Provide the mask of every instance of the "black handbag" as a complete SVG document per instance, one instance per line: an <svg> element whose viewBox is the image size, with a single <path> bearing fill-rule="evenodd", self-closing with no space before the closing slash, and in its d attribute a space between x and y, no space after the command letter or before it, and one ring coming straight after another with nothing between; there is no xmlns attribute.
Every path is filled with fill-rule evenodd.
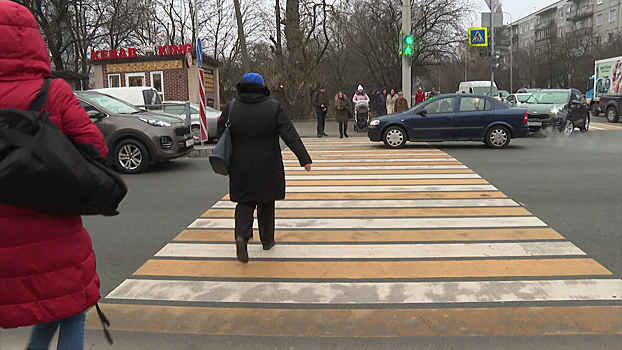
<svg viewBox="0 0 622 350"><path fill-rule="evenodd" d="M235 99L231 101L231 102L225 124L226 128L219 138L216 145L213 150L211 155L208 158L214 172L221 175L228 176L231 168L232 158L232 147L230 129L231 124L230 115Z"/></svg>
<svg viewBox="0 0 622 350"><path fill-rule="evenodd" d="M93 145L76 145L49 120L47 108L40 112L46 104L48 88L52 79L45 79L41 91L32 103L28 111L12 108L0 109L0 202L7 204L33 209L43 213L55 215L118 215L117 207L128 191L121 177L110 168L97 148Z"/></svg>

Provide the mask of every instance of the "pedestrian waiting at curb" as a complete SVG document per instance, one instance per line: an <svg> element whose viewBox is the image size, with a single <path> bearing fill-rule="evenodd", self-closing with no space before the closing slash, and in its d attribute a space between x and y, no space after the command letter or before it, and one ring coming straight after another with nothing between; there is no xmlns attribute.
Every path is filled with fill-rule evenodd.
<svg viewBox="0 0 622 350"><path fill-rule="evenodd" d="M370 102L370 98L369 97L364 90L363 86L362 85L358 85L357 90L353 96L352 101L356 106L356 102L360 100L365 100L368 102Z"/></svg>
<svg viewBox="0 0 622 350"><path fill-rule="evenodd" d="M329 136L325 132L325 122L327 111L329 104L328 98L326 92L326 85L322 84L319 89L320 90L315 91L312 97L312 103L316 112L317 120L317 137Z"/></svg>
<svg viewBox="0 0 622 350"><path fill-rule="evenodd" d="M398 94L398 97L395 102L395 106L394 111L395 113L399 113L405 111L407 111L409 108L407 99L403 97L403 92L400 91Z"/></svg>
<svg viewBox="0 0 622 350"><path fill-rule="evenodd" d="M249 261L247 243L253 236L253 215L256 208L260 240L264 250L270 250L275 244L275 201L285 199L285 177L279 136L297 157L300 165L307 171L311 170L311 159L287 112L277 100L270 98L270 90L266 87L262 76L256 73L248 73L243 76L243 81L237 84L237 97L233 99L223 108L222 115L218 122L218 138L222 135L228 123L231 136L232 152L232 162L229 174L230 200L237 203L235 210L235 234L236 254L239 261L245 263Z"/></svg>
<svg viewBox="0 0 622 350"><path fill-rule="evenodd" d="M85 347L85 312L100 300L100 284L96 269L96 260L90 237L82 222L81 215L56 216L29 209L0 203L0 328L12 328L34 325L27 348L31 350L46 350L58 329L57 349L81 350ZM43 88L45 78L51 78L51 69L48 50L35 19L27 8L12 1L0 0L0 57L0 108L15 108L27 111L35 98ZM60 131L77 144L94 145L105 158L108 151L102 134L91 121L70 87L63 79L54 79L49 86L45 108L49 114L48 118Z"/></svg>
<svg viewBox="0 0 622 350"><path fill-rule="evenodd" d="M417 93L416 91L415 100L415 105L416 105L425 101L425 94L422 88L420 87L419 86Z"/></svg>
<svg viewBox="0 0 622 350"><path fill-rule="evenodd" d="M387 108L386 104L387 100L387 88L383 87L381 92L379 96L378 97L378 104L379 108L378 113L379 117L387 114Z"/></svg>
<svg viewBox="0 0 622 350"><path fill-rule="evenodd" d="M389 95L387 96L387 100L386 104L387 108L387 114L391 114L395 113L394 108L395 110L395 101L396 101L398 97L394 89L391 89Z"/></svg>
<svg viewBox="0 0 622 350"><path fill-rule="evenodd" d="M336 121L339 125L340 138L348 137L347 131L348 121L352 114L349 101L342 91L340 91L335 95L334 100L336 112Z"/></svg>

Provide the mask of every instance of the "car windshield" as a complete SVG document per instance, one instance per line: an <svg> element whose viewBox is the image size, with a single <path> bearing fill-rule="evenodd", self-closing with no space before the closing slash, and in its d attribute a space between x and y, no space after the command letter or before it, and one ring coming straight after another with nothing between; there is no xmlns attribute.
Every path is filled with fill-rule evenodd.
<svg viewBox="0 0 622 350"><path fill-rule="evenodd" d="M486 87L486 86L482 87L473 87L473 93L476 94L486 95L490 95L490 86ZM499 92L497 88L495 87L493 87L493 91L492 95L494 96L498 96L499 94Z"/></svg>
<svg viewBox="0 0 622 350"><path fill-rule="evenodd" d="M527 94L529 95L516 95L517 100L521 102L525 102L533 95Z"/></svg>
<svg viewBox="0 0 622 350"><path fill-rule="evenodd" d="M94 93L90 94L80 94L80 97L87 101L92 103L114 114L133 114L141 112L140 109L123 101L117 99L104 94Z"/></svg>
<svg viewBox="0 0 622 350"><path fill-rule="evenodd" d="M174 102L172 103L167 103L163 106L163 110L165 113L176 114L185 114L185 102ZM199 104L191 102L190 104L191 114L200 114L200 108ZM215 109L205 105L205 110L208 112L220 112Z"/></svg>
<svg viewBox="0 0 622 350"><path fill-rule="evenodd" d="M567 104L570 92L566 91L538 91L533 94L526 102L532 104Z"/></svg>

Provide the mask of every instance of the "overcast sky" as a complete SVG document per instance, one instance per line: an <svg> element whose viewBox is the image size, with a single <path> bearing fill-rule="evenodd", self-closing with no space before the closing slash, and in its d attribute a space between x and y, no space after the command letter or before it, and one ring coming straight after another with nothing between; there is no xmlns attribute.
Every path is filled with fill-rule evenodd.
<svg viewBox="0 0 622 350"><path fill-rule="evenodd" d="M559 0L501 0L503 11L510 13L512 20L515 21L545 7L557 2ZM469 0L474 4L479 5L479 12L490 12L487 6L485 0ZM505 14L503 23L506 24L510 22L510 16Z"/></svg>

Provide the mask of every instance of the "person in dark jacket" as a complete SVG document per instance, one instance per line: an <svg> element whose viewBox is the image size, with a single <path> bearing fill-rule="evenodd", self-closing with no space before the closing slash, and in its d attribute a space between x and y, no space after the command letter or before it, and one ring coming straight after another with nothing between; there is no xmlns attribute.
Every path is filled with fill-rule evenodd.
<svg viewBox="0 0 622 350"><path fill-rule="evenodd" d="M325 122L327 111L329 104L328 98L326 92L326 85L322 84L319 89L313 94L312 99L312 103L316 112L317 120L317 137L328 136L325 132Z"/></svg>
<svg viewBox="0 0 622 350"><path fill-rule="evenodd" d="M379 108L378 115L382 116L387 114L387 108L386 104L387 100L387 88L383 86L381 94L378 97L378 104Z"/></svg>
<svg viewBox="0 0 622 350"><path fill-rule="evenodd" d="M0 203L0 328L11 328L34 325L27 349L47 349L52 338L60 327L57 349L83 349L85 332L85 312L98 301L100 284L96 271L96 261L90 237L83 225L80 215L57 216L40 213L34 210ZM47 48L34 17L27 8L12 1L0 0L0 98L0 108L15 108L27 110L43 86L44 79L51 76L50 62ZM70 87L63 79L55 79L50 83L46 106L50 120L75 143L95 145L105 158L108 151L102 134L91 121Z"/></svg>
<svg viewBox="0 0 622 350"><path fill-rule="evenodd" d="M335 95L334 100L336 112L336 120L339 124L340 138L348 137L347 131L347 127L348 121L352 113L350 107L349 101L342 91L340 91Z"/></svg>
<svg viewBox="0 0 622 350"><path fill-rule="evenodd" d="M229 119L232 147L232 164L229 174L230 200L237 203L235 211L235 231L236 253L239 260L244 263L248 262L247 241L252 238L253 214L256 207L260 239L264 250L268 250L275 245L274 235L275 225L275 201L285 199L285 181L284 168L279 141L279 135L294 154L306 171L310 171L312 162L287 112L279 102L270 98L270 91L264 84L263 78L258 73L248 73L243 76L243 81L237 84L238 95L223 108L222 115L218 122L218 137L223 133Z"/></svg>

